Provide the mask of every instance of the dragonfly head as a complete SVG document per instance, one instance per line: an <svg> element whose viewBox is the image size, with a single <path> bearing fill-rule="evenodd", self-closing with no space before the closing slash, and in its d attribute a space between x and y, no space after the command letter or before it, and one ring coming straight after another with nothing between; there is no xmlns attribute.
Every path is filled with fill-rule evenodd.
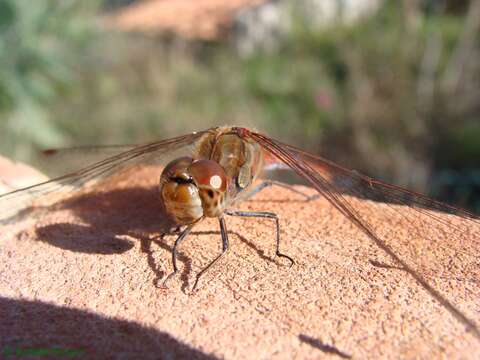
<svg viewBox="0 0 480 360"><path fill-rule="evenodd" d="M179 224L187 224L192 223L198 220L202 217L219 217L223 212L225 205L227 182L227 178L223 169L219 164L211 160L195 160L189 157L183 157L172 161L165 168L162 173L160 181L160 192L167 211L176 219Z"/></svg>

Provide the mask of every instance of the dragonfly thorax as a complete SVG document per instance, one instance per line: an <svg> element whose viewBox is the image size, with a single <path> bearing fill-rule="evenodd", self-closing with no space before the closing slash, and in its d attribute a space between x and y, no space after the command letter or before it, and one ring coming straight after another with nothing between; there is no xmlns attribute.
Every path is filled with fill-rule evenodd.
<svg viewBox="0 0 480 360"><path fill-rule="evenodd" d="M176 220L179 225L184 225L193 223L204 217L219 217L223 212L225 207L227 180L224 170L219 164L211 160L195 160L189 157L183 157L172 161L165 168L162 173L160 181L160 193L167 212Z"/></svg>
<svg viewBox="0 0 480 360"><path fill-rule="evenodd" d="M241 137L229 127L224 128L219 128L212 132L207 133L199 142L196 152L199 158L212 159L223 168L228 179L227 197L229 202L235 199L238 195L248 189L258 177L263 167L263 154L259 145L247 139Z"/></svg>

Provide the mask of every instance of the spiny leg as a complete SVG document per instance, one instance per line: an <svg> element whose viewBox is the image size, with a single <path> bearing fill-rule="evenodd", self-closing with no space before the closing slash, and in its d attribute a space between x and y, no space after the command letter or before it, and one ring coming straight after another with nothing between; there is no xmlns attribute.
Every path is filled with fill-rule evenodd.
<svg viewBox="0 0 480 360"><path fill-rule="evenodd" d="M173 276L177 274L178 270L177 261L177 254L178 248L181 243L187 236L193 228L194 224L192 224L183 230L177 238L174 244L172 251L172 256L173 272L168 275L163 282L163 287L167 289L167 283Z"/></svg>
<svg viewBox="0 0 480 360"><path fill-rule="evenodd" d="M305 201L309 201L317 199L320 195L319 194L309 195L308 195L301 191L296 189L296 188L291 185L281 182L273 180L264 180L264 181L257 185L249 192L245 195L245 200L249 199L267 187L276 186L282 187L292 192L300 195L304 197L305 197Z"/></svg>
<svg viewBox="0 0 480 360"><path fill-rule="evenodd" d="M225 255L229 248L228 236L225 221L223 217L220 217L219 220L222 242L222 253L219 255L197 274L195 282L193 286L192 290L193 292L196 288L198 284L200 277L210 268Z"/></svg>
<svg viewBox="0 0 480 360"><path fill-rule="evenodd" d="M290 261L290 267L295 263L293 259L289 256L280 252L280 231L279 218L275 213L259 211L225 211L226 214L231 216L250 217L267 218L274 219L276 224L276 256L284 258Z"/></svg>

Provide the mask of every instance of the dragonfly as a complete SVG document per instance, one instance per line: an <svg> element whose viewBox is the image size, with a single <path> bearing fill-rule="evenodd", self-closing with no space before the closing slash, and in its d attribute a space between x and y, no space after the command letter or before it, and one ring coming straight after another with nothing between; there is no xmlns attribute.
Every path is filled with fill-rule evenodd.
<svg viewBox="0 0 480 360"><path fill-rule="evenodd" d="M31 186L0 195L0 218L4 223L14 221L20 217L32 214L43 206L36 208L35 199L49 199L52 205L84 191L99 191L102 181L139 166L159 166L158 190L167 214L176 226L177 237L172 250L172 271L164 280L164 285L178 273L177 257L179 247L199 222L208 217L218 218L222 243L222 252L197 274L194 289L204 273L222 258L229 248L228 233L225 218L229 216L268 218L275 222L276 256L293 265L295 260L282 251L279 220L275 213L264 211L238 211L239 204L268 186L278 185L303 194L297 188L270 180L259 181L267 169L279 168L291 170L312 187L355 226L389 256L400 268L411 276L460 322L480 340L480 331L476 323L467 316L449 299L428 283L428 278L441 278L453 281L462 281L477 289L480 278L480 218L473 213L438 201L419 193L377 180L295 147L281 142L259 132L241 127L223 126L141 145L113 146L117 153L74 172ZM377 204L382 204L381 212ZM407 235L396 236L400 232Z"/></svg>

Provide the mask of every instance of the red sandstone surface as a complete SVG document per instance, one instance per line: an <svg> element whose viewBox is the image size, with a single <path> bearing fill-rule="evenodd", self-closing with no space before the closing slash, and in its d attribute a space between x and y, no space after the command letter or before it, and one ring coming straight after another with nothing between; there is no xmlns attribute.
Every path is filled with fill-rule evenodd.
<svg viewBox="0 0 480 360"><path fill-rule="evenodd" d="M136 173L133 178L113 181L102 188L103 193L81 195L39 215L25 215L23 220L3 227L0 236L0 352L58 348L78 351L82 358L183 359L198 358L255 359L416 358L480 358L480 341L421 285L400 268L373 266L374 262L389 263L388 257L370 240L322 198L307 202L297 195L280 188L267 189L241 206L245 210L267 210L277 213L281 220L282 250L297 262L291 269L274 259L273 223L268 220L227 218L231 251L200 281L198 292L190 293L196 274L221 250L221 243L217 219L212 219L201 222L180 248L181 273L165 290L154 285L171 269L171 250L176 236L158 237L167 226L155 187L159 174L151 169ZM429 283L478 326L480 319L479 287L477 282L430 277ZM405 235L400 229L396 235L400 242ZM8 167L3 167L2 176L8 174ZM467 278L460 268L459 279ZM380 203L371 208L381 211Z"/></svg>

